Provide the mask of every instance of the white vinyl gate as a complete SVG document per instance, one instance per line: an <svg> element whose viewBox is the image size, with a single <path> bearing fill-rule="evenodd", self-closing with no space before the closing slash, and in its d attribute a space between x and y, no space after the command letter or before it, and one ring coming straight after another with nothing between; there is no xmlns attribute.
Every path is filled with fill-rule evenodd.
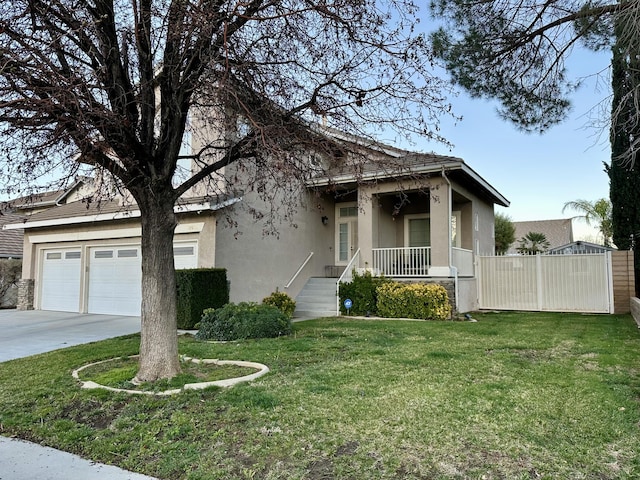
<svg viewBox="0 0 640 480"><path fill-rule="evenodd" d="M554 255L478 257L478 294L480 309L596 313L613 313L613 290L610 253L584 255Z"/></svg>

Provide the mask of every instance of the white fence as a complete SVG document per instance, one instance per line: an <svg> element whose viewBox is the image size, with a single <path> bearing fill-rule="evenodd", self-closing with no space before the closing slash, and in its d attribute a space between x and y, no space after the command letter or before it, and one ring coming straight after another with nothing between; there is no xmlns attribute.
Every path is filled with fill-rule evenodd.
<svg viewBox="0 0 640 480"><path fill-rule="evenodd" d="M585 255L547 255L525 256L477 257L478 265L477 275L479 305L481 309L572 312L599 313L613 313L613 288L611 268L611 253Z"/></svg>

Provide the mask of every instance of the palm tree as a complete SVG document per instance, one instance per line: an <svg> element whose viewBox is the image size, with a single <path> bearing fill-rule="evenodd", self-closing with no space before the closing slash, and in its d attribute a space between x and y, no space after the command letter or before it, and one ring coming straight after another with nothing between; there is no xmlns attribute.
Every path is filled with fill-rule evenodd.
<svg viewBox="0 0 640 480"><path fill-rule="evenodd" d="M516 249L519 253L529 255L535 255L539 253L543 253L549 249L550 244L546 237L543 233L534 232L530 232L520 239L518 248Z"/></svg>
<svg viewBox="0 0 640 480"><path fill-rule="evenodd" d="M610 247L612 243L611 240L613 234L612 207L608 199L602 198L595 201L582 200L582 199L566 202L562 211L563 213L568 208L584 214L574 218L583 218L589 226L593 223L603 237L604 246Z"/></svg>

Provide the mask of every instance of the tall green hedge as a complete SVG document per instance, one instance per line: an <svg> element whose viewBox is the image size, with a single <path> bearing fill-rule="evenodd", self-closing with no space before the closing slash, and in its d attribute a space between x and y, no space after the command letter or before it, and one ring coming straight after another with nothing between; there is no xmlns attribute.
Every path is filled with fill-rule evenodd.
<svg viewBox="0 0 640 480"><path fill-rule="evenodd" d="M198 269L190 269L176 270L177 296L177 315L178 329L192 329L200 320L205 309L221 307L229 302L229 290L226 273L226 269L218 268L202 268Z"/></svg>

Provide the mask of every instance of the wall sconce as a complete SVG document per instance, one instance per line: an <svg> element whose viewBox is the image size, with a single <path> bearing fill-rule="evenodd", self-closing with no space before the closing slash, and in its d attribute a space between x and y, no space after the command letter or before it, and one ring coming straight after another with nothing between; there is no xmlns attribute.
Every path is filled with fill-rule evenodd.
<svg viewBox="0 0 640 480"><path fill-rule="evenodd" d="M323 225L328 225L329 221L328 217L326 216L322 216L321 219Z"/></svg>

